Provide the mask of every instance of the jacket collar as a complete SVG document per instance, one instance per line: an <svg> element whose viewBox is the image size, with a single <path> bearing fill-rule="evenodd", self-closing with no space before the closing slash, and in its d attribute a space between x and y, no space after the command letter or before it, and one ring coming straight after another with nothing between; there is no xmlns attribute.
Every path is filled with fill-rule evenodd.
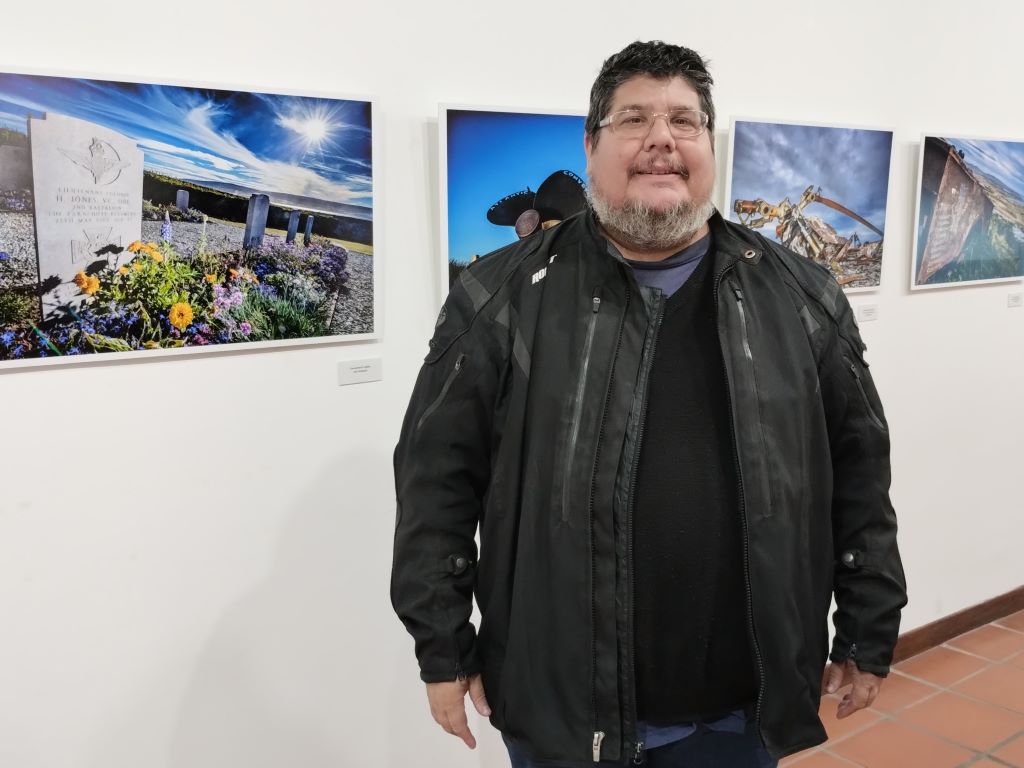
<svg viewBox="0 0 1024 768"><path fill-rule="evenodd" d="M748 235L748 231L726 221L716 209L708 222L713 238L715 274L730 268L738 262L754 265L759 263L763 255L764 249L758 246L753 238L744 237L740 235Z"/></svg>
<svg viewBox="0 0 1024 768"><path fill-rule="evenodd" d="M712 235L713 263L713 272L717 274L741 261L750 264L760 263L764 249L756 244L752 238L748 239L739 237L738 230L746 234L746 230L742 230L726 221L716 208L707 222ZM600 252L616 256L617 249L609 248L607 239L602 232L594 212L589 207L579 214L584 220L585 230L594 247ZM617 260L623 261L620 255Z"/></svg>

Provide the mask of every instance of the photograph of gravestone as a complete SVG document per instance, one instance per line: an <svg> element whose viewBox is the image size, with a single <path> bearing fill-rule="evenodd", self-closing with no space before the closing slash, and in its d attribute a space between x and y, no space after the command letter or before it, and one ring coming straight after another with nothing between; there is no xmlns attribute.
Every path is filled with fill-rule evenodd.
<svg viewBox="0 0 1024 768"><path fill-rule="evenodd" d="M922 141L911 289L919 289L1012 281L1024 278L1024 142L927 136Z"/></svg>
<svg viewBox="0 0 1024 768"><path fill-rule="evenodd" d="M374 334L372 125L370 102L239 91L0 73L0 365L44 358L79 358L101 352L139 352L230 344L269 345L291 340L334 341Z"/></svg>
<svg viewBox="0 0 1024 768"><path fill-rule="evenodd" d="M440 114L442 224L442 274L447 276L441 289L443 295L468 264L504 246L542 231L586 208L586 161L583 146L584 115L441 107Z"/></svg>
<svg viewBox="0 0 1024 768"><path fill-rule="evenodd" d="M876 289L880 286L893 137L893 131L795 123L734 120L731 133L730 165L726 189L726 216L829 268L840 285L852 292Z"/></svg>

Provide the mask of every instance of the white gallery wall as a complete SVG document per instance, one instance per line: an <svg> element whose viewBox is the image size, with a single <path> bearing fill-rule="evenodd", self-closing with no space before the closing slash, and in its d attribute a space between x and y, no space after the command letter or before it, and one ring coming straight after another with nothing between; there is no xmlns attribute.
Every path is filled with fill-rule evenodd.
<svg viewBox="0 0 1024 768"><path fill-rule="evenodd" d="M582 110L602 59L634 39L661 38L695 47L711 60L718 109L721 205L729 121L736 116L890 127L896 133L881 291L851 297L854 305L876 304L879 319L861 325L893 435L894 493L910 593L903 629L916 627L1023 584L1024 310L1006 306L1019 284L907 291L920 133L1024 139L1019 54L1024 5L1017 0L852 3L795 0L779 7L752 2L457 2L356 4L308 0L147 4L117 0L97 4L40 0L3 12L0 70L370 97L377 102L375 279L384 299L380 342L0 372L0 767L5 768L192 768L503 766L503 750L492 731L472 753L432 724L408 639L391 612L388 595L393 519L392 447L435 316L439 244L436 130L437 102ZM339 361L381 357L384 380L339 388Z"/></svg>

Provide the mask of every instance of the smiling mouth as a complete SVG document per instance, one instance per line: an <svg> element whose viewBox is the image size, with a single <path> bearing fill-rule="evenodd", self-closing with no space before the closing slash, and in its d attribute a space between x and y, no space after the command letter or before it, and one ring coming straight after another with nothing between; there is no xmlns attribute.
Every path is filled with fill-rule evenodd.
<svg viewBox="0 0 1024 768"><path fill-rule="evenodd" d="M687 170L683 169L659 168L651 169L635 169L632 175L637 176L678 176L685 180L689 179L689 174Z"/></svg>

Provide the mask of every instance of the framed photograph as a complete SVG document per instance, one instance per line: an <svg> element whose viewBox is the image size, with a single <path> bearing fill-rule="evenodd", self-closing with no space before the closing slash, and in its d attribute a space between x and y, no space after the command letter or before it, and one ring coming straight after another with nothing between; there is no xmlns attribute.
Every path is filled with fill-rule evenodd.
<svg viewBox="0 0 1024 768"><path fill-rule="evenodd" d="M441 105L439 116L439 151L442 255L440 295L442 300L465 266L497 249L547 228L586 207L586 162L583 144L585 114L579 113L529 112L498 108L474 108Z"/></svg>
<svg viewBox="0 0 1024 768"><path fill-rule="evenodd" d="M373 338L375 334L372 104L367 100L0 72L0 365L102 358L182 353L231 345L272 346Z"/></svg>
<svg viewBox="0 0 1024 768"><path fill-rule="evenodd" d="M1024 277L1024 142L1017 141L925 136L922 140L911 281L911 289L921 289L1014 281Z"/></svg>
<svg viewBox="0 0 1024 768"><path fill-rule="evenodd" d="M880 285L893 139L892 130L735 119L730 133L730 165L726 190L726 216L830 268L841 286L851 292L877 289Z"/></svg>

